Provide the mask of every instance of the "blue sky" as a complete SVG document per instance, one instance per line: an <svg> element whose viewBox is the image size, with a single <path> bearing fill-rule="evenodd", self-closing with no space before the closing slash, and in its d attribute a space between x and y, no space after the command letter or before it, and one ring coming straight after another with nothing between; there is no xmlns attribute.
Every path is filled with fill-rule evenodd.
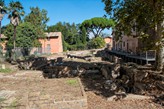
<svg viewBox="0 0 164 109"><path fill-rule="evenodd" d="M102 16L107 13L104 10L104 4L100 1L102 0L19 0L22 4L24 8L26 16L29 12L30 14L30 7L34 7L38 6L40 9L44 9L48 11L48 16L50 19L50 21L46 24L49 25L53 25L60 21L63 22L67 22L71 23L75 22L77 24L82 22L87 19L89 19L95 17L102 17ZM6 25L6 24L10 23L9 19L7 19L7 14L2 21L2 25ZM7 4L12 0L5 0L5 3ZM14 0L12 1L16 1L18 0Z"/></svg>

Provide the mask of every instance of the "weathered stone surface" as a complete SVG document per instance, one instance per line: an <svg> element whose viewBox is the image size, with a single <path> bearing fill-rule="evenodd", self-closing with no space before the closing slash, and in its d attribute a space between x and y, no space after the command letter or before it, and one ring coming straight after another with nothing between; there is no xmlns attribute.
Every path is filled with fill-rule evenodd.
<svg viewBox="0 0 164 109"><path fill-rule="evenodd" d="M28 96L31 97L38 97L40 94L40 92L30 92Z"/></svg>
<svg viewBox="0 0 164 109"><path fill-rule="evenodd" d="M8 99L9 98L14 95L15 91L5 90L1 90L0 93L0 98Z"/></svg>
<svg viewBox="0 0 164 109"><path fill-rule="evenodd" d="M1 103L1 106L4 107L12 106L13 104L16 100L16 98L14 97L12 97L7 99ZM15 105L15 104L14 103L14 105Z"/></svg>
<svg viewBox="0 0 164 109"><path fill-rule="evenodd" d="M51 96L47 94L45 95L40 95L39 98L41 100L48 100L50 97Z"/></svg>
<svg viewBox="0 0 164 109"><path fill-rule="evenodd" d="M106 78L104 79L109 79L109 69L107 67L103 66L101 69L102 75Z"/></svg>
<svg viewBox="0 0 164 109"><path fill-rule="evenodd" d="M151 98L147 96L137 95L131 94L127 94L125 98L122 100L138 100L151 99ZM106 99L108 100L106 101L115 101L117 98L117 96L115 95Z"/></svg>

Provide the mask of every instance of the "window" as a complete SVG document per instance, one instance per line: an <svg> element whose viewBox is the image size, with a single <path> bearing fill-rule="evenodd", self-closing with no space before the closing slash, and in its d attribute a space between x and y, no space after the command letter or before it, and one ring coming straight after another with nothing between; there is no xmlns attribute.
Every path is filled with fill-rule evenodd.
<svg viewBox="0 0 164 109"><path fill-rule="evenodd" d="M51 48L50 44L47 44L47 49L50 49Z"/></svg>
<svg viewBox="0 0 164 109"><path fill-rule="evenodd" d="M125 42L123 42L123 47L125 47Z"/></svg>
<svg viewBox="0 0 164 109"><path fill-rule="evenodd" d="M50 38L48 36L47 41L50 41Z"/></svg>
<svg viewBox="0 0 164 109"><path fill-rule="evenodd" d="M51 53L51 48L50 44L47 44L47 51L46 49L47 52L45 53Z"/></svg>

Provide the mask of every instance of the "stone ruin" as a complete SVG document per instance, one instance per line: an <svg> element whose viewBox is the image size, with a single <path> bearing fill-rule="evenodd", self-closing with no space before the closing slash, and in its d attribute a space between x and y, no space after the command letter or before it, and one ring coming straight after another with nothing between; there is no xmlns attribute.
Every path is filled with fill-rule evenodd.
<svg viewBox="0 0 164 109"><path fill-rule="evenodd" d="M122 99L128 94L130 93L142 95L149 95L153 96L158 99L156 100L159 102L163 105L164 103L163 101L164 97L164 78L163 73L161 73L154 71L153 67L149 66L142 66L132 63L122 63L120 59L116 57L112 57L112 61L114 61L114 63L110 63L96 62L89 61L89 65L88 63L81 63L71 62L73 63L67 62L63 62L62 58L58 59L46 60L48 59L43 58L37 59L33 59L26 62L20 62L19 67L22 69L34 69L41 70L45 73L43 73L44 77L49 78L71 77L74 77L84 75L88 73L100 73L105 77L104 84L101 85L106 89L113 91L116 96L115 100ZM72 57L77 58L80 58L78 57L76 56L72 56L69 54L68 58ZM82 58L86 59L83 57L79 57L81 58Z"/></svg>

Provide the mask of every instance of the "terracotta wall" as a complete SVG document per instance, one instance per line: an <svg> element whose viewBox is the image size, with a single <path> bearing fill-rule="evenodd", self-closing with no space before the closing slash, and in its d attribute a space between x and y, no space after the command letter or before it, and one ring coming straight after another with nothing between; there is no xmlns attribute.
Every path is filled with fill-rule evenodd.
<svg viewBox="0 0 164 109"><path fill-rule="evenodd" d="M134 38L130 36L128 37L129 36L124 36L122 39L122 50L129 52L131 51L135 53L136 53L136 51L138 47L138 39L136 38Z"/></svg>
<svg viewBox="0 0 164 109"><path fill-rule="evenodd" d="M108 37L104 38L104 40L106 44L110 44L112 46L113 45L112 42L113 42L111 37Z"/></svg>
<svg viewBox="0 0 164 109"><path fill-rule="evenodd" d="M54 53L56 53L63 52L62 39L62 35L60 32L59 36L52 37L48 37L45 39L39 39L40 43L41 41L42 47L42 52L46 52L45 53L49 52L49 49L51 54Z"/></svg>
<svg viewBox="0 0 164 109"><path fill-rule="evenodd" d="M6 45L7 41L2 41L4 42L0 42L0 44L2 47L2 52L5 53L6 51Z"/></svg>
<svg viewBox="0 0 164 109"><path fill-rule="evenodd" d="M138 38L135 38L131 36L129 36L129 37L125 35L117 41L114 40L113 43L113 49L118 50L124 51L127 52L131 52L136 53L138 48Z"/></svg>

